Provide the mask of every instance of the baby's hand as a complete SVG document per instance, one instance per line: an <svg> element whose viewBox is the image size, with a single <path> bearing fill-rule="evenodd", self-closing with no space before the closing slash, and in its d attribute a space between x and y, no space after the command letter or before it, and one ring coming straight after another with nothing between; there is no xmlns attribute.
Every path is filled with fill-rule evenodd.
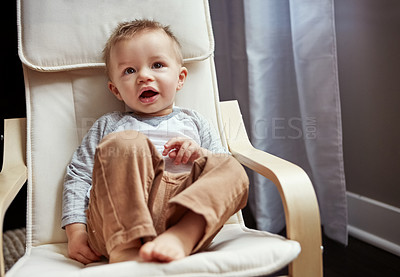
<svg viewBox="0 0 400 277"><path fill-rule="evenodd" d="M88 235L86 231L86 224L76 223L75 224L67 225L66 229L68 240L68 251L69 257L78 261L84 264L89 264L87 263L95 262L100 260L101 254L96 252L92 250L88 244Z"/></svg>
<svg viewBox="0 0 400 277"><path fill-rule="evenodd" d="M187 164L190 160L190 162L194 162L198 158L207 154L208 150L200 147L194 140L188 138L178 137L169 140L164 146L164 150L162 154L166 156L168 155L172 160L173 158L176 165L182 164L180 163Z"/></svg>

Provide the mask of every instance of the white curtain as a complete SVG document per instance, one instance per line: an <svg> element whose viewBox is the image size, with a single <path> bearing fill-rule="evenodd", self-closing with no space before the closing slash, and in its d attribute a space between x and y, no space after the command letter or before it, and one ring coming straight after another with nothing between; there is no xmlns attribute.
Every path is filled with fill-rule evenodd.
<svg viewBox="0 0 400 277"><path fill-rule="evenodd" d="M347 211L342 146L342 131L337 66L333 0L226 0L210 1L216 44L216 61L222 99L238 99L245 116L247 128L254 146L300 165L309 175L314 185L320 206L321 218L325 234L338 241L347 244ZM280 232L285 224L282 204L275 186L263 177L256 174L253 179L250 194L250 207L258 229L274 232ZM248 75L243 74L240 82L238 75L231 73L227 76L226 71L242 72L244 66ZM225 84L229 83L241 92L226 90ZM236 26L244 26L242 30ZM245 44L238 41L244 40Z"/></svg>

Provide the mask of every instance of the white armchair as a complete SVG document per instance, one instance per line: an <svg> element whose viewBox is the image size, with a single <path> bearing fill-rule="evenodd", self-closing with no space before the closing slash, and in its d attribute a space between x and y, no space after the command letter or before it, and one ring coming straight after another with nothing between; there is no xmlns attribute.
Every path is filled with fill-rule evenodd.
<svg viewBox="0 0 400 277"><path fill-rule="evenodd" d="M289 265L289 276L305 277L322 276L321 232L318 205L311 182L302 169L288 162L253 148L247 137L237 101L219 102L213 56L214 42L207 0L132 0L110 1L88 0L82 1L40 0L30 1L18 0L19 55L23 64L26 92L27 119L6 121L5 140L5 164L0 175L0 193L1 225L6 209L27 178L28 180L27 242L25 254L6 275L7 277L28 276L116 276L257 276L270 274ZM107 90L107 80L101 59L101 51L108 36L117 23L136 18L152 18L170 26L182 44L185 64L189 72L183 91L179 92L176 105L196 109L208 118L219 131L223 143L241 163L270 179L276 184L281 194L285 211L287 228L287 238L264 232L246 228L240 212L231 217L214 240L208 250L171 263L164 264L132 262L109 264L105 261L84 266L68 257L66 234L60 227L62 186L65 170L73 152L93 122L105 112L126 109ZM4 274L3 255L0 259L2 276ZM26 158L25 153L25 134L26 138Z"/></svg>

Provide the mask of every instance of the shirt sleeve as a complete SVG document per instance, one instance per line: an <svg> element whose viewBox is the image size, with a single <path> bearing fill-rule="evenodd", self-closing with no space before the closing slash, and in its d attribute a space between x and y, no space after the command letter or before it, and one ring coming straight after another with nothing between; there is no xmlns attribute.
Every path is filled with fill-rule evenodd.
<svg viewBox="0 0 400 277"><path fill-rule="evenodd" d="M61 227L63 228L67 225L73 223L82 223L86 224L86 216L85 212L88 206L88 199L87 195L92 183L92 174L94 163L94 157L97 145L107 133L107 127L109 126L110 116L106 115L97 120L83 139L81 144L74 153L70 162L67 167L64 181L63 192L62 217Z"/></svg>
<svg viewBox="0 0 400 277"><path fill-rule="evenodd" d="M214 153L222 153L229 154L229 153L226 148L222 145L220 136L219 135L216 131L212 124L210 124L208 120L202 115L199 113L195 111L191 111L192 115L194 119L195 123L198 127L199 134L201 143L201 147L202 147L209 150Z"/></svg>

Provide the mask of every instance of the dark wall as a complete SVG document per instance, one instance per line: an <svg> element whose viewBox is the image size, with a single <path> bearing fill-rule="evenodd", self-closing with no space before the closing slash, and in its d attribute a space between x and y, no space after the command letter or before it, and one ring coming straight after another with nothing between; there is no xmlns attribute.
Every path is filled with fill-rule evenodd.
<svg viewBox="0 0 400 277"><path fill-rule="evenodd" d="M23 76L21 63L18 57L17 42L16 6L16 4L12 1L5 1L3 9L2 24L3 28L2 41L3 46L2 49L2 64L1 69L2 71L1 76L2 80L0 108L1 118L25 117L25 101Z"/></svg>
<svg viewBox="0 0 400 277"><path fill-rule="evenodd" d="M400 189L398 172L400 168L400 0L335 0L335 6L339 77L342 111L345 171L348 191L362 195L396 207L400 207Z"/></svg>
<svg viewBox="0 0 400 277"><path fill-rule="evenodd" d="M17 54L17 35L16 12L16 1L5 1L3 4L1 20L2 20L2 40L1 77L0 112L1 116L0 125L1 134L3 135L3 121L7 118L26 117L25 106L24 84L21 63ZM11 205L6 214L4 224L4 230L12 229L25 226L26 202L26 184L16 199ZM3 141L1 141L0 151L3 153ZM0 158L0 164L2 164L3 156L1 153Z"/></svg>

